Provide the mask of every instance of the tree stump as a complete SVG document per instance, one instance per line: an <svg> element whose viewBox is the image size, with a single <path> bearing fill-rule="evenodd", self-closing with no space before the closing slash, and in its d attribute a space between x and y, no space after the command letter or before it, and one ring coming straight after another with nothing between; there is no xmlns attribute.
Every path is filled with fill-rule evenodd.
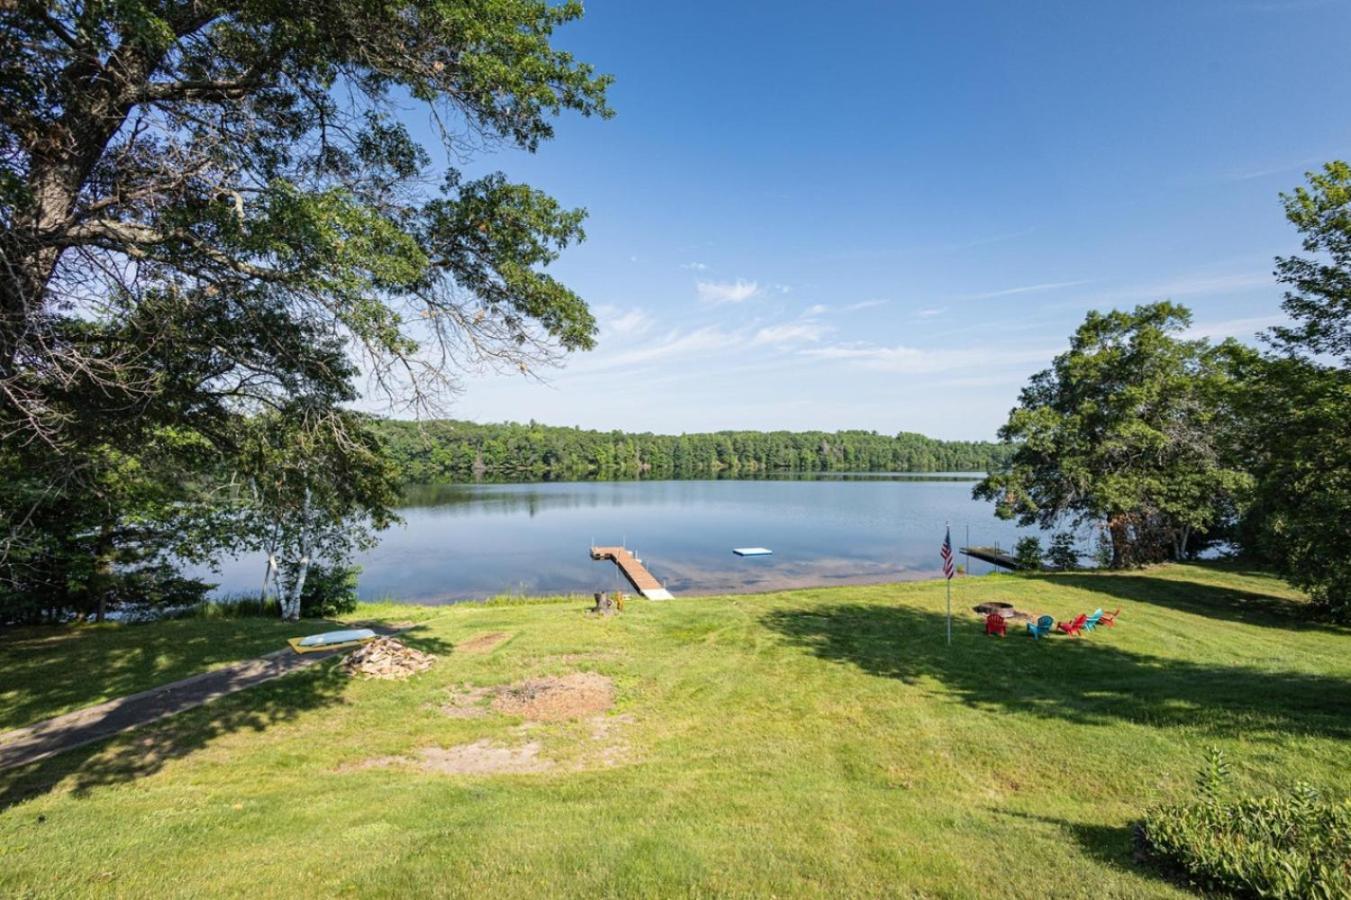
<svg viewBox="0 0 1351 900"><path fill-rule="evenodd" d="M595 605L590 612L606 616L612 615L623 610L626 595L621 592L598 592L594 594Z"/></svg>

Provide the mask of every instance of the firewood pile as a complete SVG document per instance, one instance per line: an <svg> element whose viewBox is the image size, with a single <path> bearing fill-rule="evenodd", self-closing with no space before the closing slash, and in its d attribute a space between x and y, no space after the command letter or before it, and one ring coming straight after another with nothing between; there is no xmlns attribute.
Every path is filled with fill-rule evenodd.
<svg viewBox="0 0 1351 900"><path fill-rule="evenodd" d="M349 654L342 666L348 674L381 679L403 679L429 668L436 661L436 656L416 650L391 637L382 637L366 644Z"/></svg>

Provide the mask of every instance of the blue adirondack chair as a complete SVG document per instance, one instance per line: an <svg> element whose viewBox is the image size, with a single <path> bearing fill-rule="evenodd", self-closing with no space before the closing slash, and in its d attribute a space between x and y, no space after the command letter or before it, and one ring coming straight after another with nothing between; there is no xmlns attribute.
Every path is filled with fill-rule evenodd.
<svg viewBox="0 0 1351 900"><path fill-rule="evenodd" d="M1055 625L1054 617L1047 615L1043 615L1034 622L1028 622L1027 627L1029 635L1036 639L1050 634Z"/></svg>
<svg viewBox="0 0 1351 900"><path fill-rule="evenodd" d="M1087 631L1093 630L1097 625L1103 616L1104 612L1101 608L1097 608L1086 620L1083 625L1083 629Z"/></svg>

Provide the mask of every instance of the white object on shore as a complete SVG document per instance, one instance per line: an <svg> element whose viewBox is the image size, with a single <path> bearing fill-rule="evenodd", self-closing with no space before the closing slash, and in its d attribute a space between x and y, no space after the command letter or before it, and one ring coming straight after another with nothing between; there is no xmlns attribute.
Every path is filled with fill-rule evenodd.
<svg viewBox="0 0 1351 900"><path fill-rule="evenodd" d="M772 555L773 551L769 549L761 547L749 547L747 548L734 548L732 552L739 556L755 556Z"/></svg>
<svg viewBox="0 0 1351 900"><path fill-rule="evenodd" d="M363 640L375 637L375 632L368 628L361 628L328 632L307 636L299 642L302 646L321 646Z"/></svg>

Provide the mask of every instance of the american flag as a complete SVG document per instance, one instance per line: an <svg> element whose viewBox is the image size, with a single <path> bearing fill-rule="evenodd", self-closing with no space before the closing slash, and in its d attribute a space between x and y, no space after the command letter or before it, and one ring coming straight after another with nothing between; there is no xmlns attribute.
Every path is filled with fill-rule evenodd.
<svg viewBox="0 0 1351 900"><path fill-rule="evenodd" d="M946 578L950 580L954 577L955 571L954 561L950 536L950 526L945 530L945 538L940 551L943 561L943 570Z"/></svg>

